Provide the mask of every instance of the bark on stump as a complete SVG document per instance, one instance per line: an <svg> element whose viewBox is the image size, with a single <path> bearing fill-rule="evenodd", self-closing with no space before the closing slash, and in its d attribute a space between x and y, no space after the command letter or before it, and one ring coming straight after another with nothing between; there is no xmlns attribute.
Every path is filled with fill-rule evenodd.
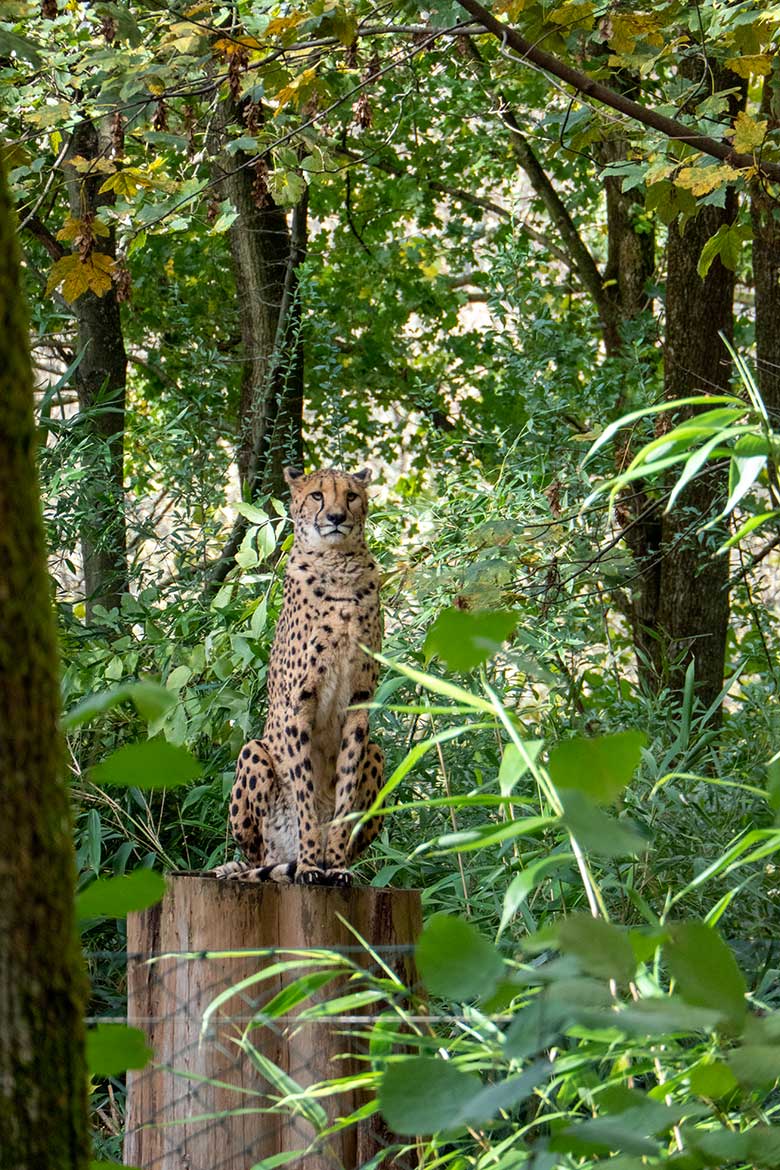
<svg viewBox="0 0 780 1170"><path fill-rule="evenodd" d="M200 1035L204 1011L219 993L289 955L261 956L243 953L268 948L346 950L364 969L377 969L345 922L370 946L398 948L380 954L409 987L414 981L412 949L422 927L419 892L361 887L346 889L221 882L207 877L173 876L161 904L128 917L128 1022L145 1030L154 1053L153 1064L128 1076L126 1164L146 1170L248 1170L267 1157L306 1148L316 1132L304 1116L261 1112L278 1093L235 1042L261 1005L310 968L275 974L230 997L215 1014L205 1036ZM262 1055L302 1086L357 1071L359 1062L335 1057L366 1050L363 1024L321 1020L298 1023L286 1016L253 1029L249 1036ZM308 1170L356 1170L390 1139L377 1115L329 1139L328 1145L285 1165ZM320 1100L330 1120L348 1115L364 1102L354 1091ZM313 998L346 993L336 982Z"/></svg>

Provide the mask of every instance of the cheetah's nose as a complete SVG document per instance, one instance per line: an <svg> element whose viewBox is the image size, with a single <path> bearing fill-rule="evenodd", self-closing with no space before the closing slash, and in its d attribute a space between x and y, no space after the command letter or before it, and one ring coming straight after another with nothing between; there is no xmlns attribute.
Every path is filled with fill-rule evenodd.
<svg viewBox="0 0 780 1170"><path fill-rule="evenodd" d="M335 525L339 525L345 521L346 517L346 512L341 512L327 513L325 518Z"/></svg>

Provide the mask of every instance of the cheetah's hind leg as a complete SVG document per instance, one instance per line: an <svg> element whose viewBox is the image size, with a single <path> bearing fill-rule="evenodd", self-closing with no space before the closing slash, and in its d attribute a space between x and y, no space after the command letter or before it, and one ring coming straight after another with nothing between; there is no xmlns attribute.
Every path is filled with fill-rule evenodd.
<svg viewBox="0 0 780 1170"><path fill-rule="evenodd" d="M357 789L354 812L364 812L370 808L383 784L384 764L384 753L376 743L368 741L361 780ZM383 818L374 815L358 829L349 847L349 857L350 863L366 849L377 836L381 828ZM351 872L348 868L332 867L325 870L323 883L329 886L350 887L354 878Z"/></svg>
<svg viewBox="0 0 780 1170"><path fill-rule="evenodd" d="M218 867L213 874L221 880L265 880L265 878L249 876L261 868L274 869L266 864L263 828L268 811L271 792L276 782L276 776L272 759L264 743L259 740L251 740L243 747L239 755L236 768L236 777L231 794L229 823L232 835L247 860L230 862Z"/></svg>

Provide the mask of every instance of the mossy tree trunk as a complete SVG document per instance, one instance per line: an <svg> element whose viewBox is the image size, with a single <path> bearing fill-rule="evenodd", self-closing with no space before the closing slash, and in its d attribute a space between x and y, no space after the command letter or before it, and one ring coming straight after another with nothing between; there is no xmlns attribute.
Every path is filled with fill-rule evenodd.
<svg viewBox="0 0 780 1170"><path fill-rule="evenodd" d="M0 809L0 1170L86 1170L88 1142L83 1020L85 989L73 912L74 860L71 828L58 722L58 660L36 473L32 378L13 217L4 175L0 171Z"/></svg>
<svg viewBox="0 0 780 1170"><path fill-rule="evenodd" d="M96 604L108 609L119 606L122 594L128 590L127 546L124 489L125 396L127 363L117 292L113 285L102 297L88 291L77 298L73 305L78 327L78 351L83 354L75 376L81 420L90 437L81 502L82 516L80 527L87 615L91 620ZM106 174L80 174L71 166L65 166L71 216L80 220L97 215L101 206L115 202L113 192L98 193ZM106 146L92 120L84 120L74 127L67 158L100 159ZM100 237L98 250L116 257L113 226L106 237Z"/></svg>

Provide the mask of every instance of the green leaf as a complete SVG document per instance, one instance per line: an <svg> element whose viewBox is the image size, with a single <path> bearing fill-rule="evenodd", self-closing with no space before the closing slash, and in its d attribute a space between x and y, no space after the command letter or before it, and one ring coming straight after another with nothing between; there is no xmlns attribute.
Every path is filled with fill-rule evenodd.
<svg viewBox="0 0 780 1170"><path fill-rule="evenodd" d="M775 811L780 810L780 757L772 759L767 768L767 791L770 805Z"/></svg>
<svg viewBox="0 0 780 1170"><path fill-rule="evenodd" d="M694 1007L677 996L660 996L640 1000L621 1009L619 1013L610 1016L613 1025L630 1035L643 1036L655 1036L673 1033L713 1032L722 1024L722 1013L708 1009Z"/></svg>
<svg viewBox="0 0 780 1170"><path fill-rule="evenodd" d="M703 248L697 267L698 275L704 280L715 258L719 258L724 267L732 271L737 268L743 243L750 238L751 230L750 225L721 225L717 232L707 240Z"/></svg>
<svg viewBox="0 0 780 1170"><path fill-rule="evenodd" d="M146 721L151 722L175 704L176 700L166 688L155 682L146 680L125 685L87 696L62 717L61 723L64 730L72 730L79 726L129 700L133 702L138 712Z"/></svg>
<svg viewBox="0 0 780 1170"><path fill-rule="evenodd" d="M559 793L564 809L562 816L563 821L582 848L594 854L611 857L640 854L647 851L648 843L633 827L630 822L619 821L609 816L592 804L581 791L569 789L560 789Z"/></svg>
<svg viewBox="0 0 780 1170"><path fill-rule="evenodd" d="M580 791L596 803L610 804L621 794L631 779L640 761L641 749L647 741L646 733L639 731L628 731L596 738L579 737L558 743L550 753L549 772L557 788Z"/></svg>
<svg viewBox="0 0 780 1170"><path fill-rule="evenodd" d="M735 1075L723 1061L713 1060L696 1066L690 1073L690 1085L691 1091L698 1095L711 1100L716 1100L731 1094L737 1086L737 1081Z"/></svg>
<svg viewBox="0 0 780 1170"><path fill-rule="evenodd" d="M630 980L636 970L636 960L628 936L612 924L601 918L595 918L587 914L575 914L564 919L558 924L557 932L560 949L565 953L575 955L584 971L599 978L613 979L624 985Z"/></svg>
<svg viewBox="0 0 780 1170"><path fill-rule="evenodd" d="M641 1103L612 1114L606 1114L563 1130L563 1144L556 1139L550 1145L557 1149L566 1149L566 1137L575 1139L575 1149L579 1151L590 1149L594 1152L606 1152L617 1149L635 1155L652 1155L658 1152L658 1143L651 1139L657 1134L667 1131L685 1117L700 1117L709 1111L704 1107L693 1103L669 1105L646 1097Z"/></svg>
<svg viewBox="0 0 780 1170"><path fill-rule="evenodd" d="M341 972L330 970L310 973L299 977L291 982L269 1000L256 1014L253 1020L253 1024L269 1019L285 1015L324 986L341 976Z"/></svg>
<svg viewBox="0 0 780 1170"><path fill-rule="evenodd" d="M460 918L440 913L429 920L418 941L416 949L416 959L420 975L428 990L433 994L460 1001L489 996L504 972L504 962L496 948L471 925Z"/></svg>
<svg viewBox="0 0 780 1170"><path fill-rule="evenodd" d="M390 1129L400 1135L417 1136L455 1128L472 1100L476 1098L482 1089L480 1078L472 1073L463 1072L446 1060L421 1056L408 1058L389 1064L383 1076L378 1096L380 1109Z"/></svg>
<svg viewBox="0 0 780 1170"><path fill-rule="evenodd" d="M509 796L518 782L537 758L543 746L543 740L530 740L523 743L523 751L514 743L507 744L503 753L498 776L499 788L502 796Z"/></svg>
<svg viewBox="0 0 780 1170"><path fill-rule="evenodd" d="M767 464L768 454L744 454L740 452L740 443L738 443L729 465L729 497L720 515L725 516L729 514L752 487Z"/></svg>
<svg viewBox="0 0 780 1170"><path fill-rule="evenodd" d="M747 1045L731 1050L727 1059L728 1065L740 1084L748 1088L761 1088L770 1086L780 1078L780 1046L772 1045Z"/></svg>
<svg viewBox="0 0 780 1170"><path fill-rule="evenodd" d="M519 908L534 889L550 873L562 867L570 865L575 859L572 853L558 853L537 860L519 873L515 875L505 893L502 914L497 937L499 938Z"/></svg>
<svg viewBox="0 0 780 1170"><path fill-rule="evenodd" d="M264 510L257 506L247 502L242 501L235 504L236 511L250 521L251 524L258 526L268 523L270 518Z"/></svg>
<svg viewBox="0 0 780 1170"><path fill-rule="evenodd" d="M91 1076L104 1077L115 1076L129 1069L140 1069L146 1066L153 1055L152 1049L148 1045L145 1033L140 1029L118 1024L99 1024L94 1028L87 1029L86 1038L86 1051L88 1072Z"/></svg>
<svg viewBox="0 0 780 1170"><path fill-rule="evenodd" d="M746 1015L746 985L732 952L715 930L700 922L688 922L672 925L669 929L669 939L664 946L664 954L670 971L676 982L679 993L686 1001L694 1005L719 1011L736 1027L740 1026Z"/></svg>
<svg viewBox="0 0 780 1170"><path fill-rule="evenodd" d="M427 663L434 656L439 656L451 670L467 672L482 664L500 650L502 645L512 634L517 624L518 616L510 611L499 610L467 611L454 608L449 608L442 611L428 631L423 645Z"/></svg>
<svg viewBox="0 0 780 1170"><path fill-rule="evenodd" d="M419 1135L457 1129L465 1125L480 1126L494 1118L500 1110L510 1109L529 1096L538 1085L548 1077L552 1066L546 1061L538 1061L519 1074L485 1086L477 1075L461 1070L446 1060L422 1056L405 1059L387 1066L379 1092L380 1109L390 1128L400 1135Z"/></svg>
<svg viewBox="0 0 780 1170"><path fill-rule="evenodd" d="M29 40L14 33L4 28L0 28L0 56L8 57L15 56L27 62L38 70L42 65L39 47Z"/></svg>
<svg viewBox="0 0 780 1170"><path fill-rule="evenodd" d="M90 778L93 782L136 787L142 789L172 788L186 784L202 775L201 765L187 750L169 743L164 738L156 738L145 742L123 746L90 770Z"/></svg>
<svg viewBox="0 0 780 1170"><path fill-rule="evenodd" d="M125 917L129 912L142 910L158 902L165 893L165 880L163 876L149 869L138 869L130 874L98 879L76 896L76 915L79 920L101 917L118 918Z"/></svg>
<svg viewBox="0 0 780 1170"><path fill-rule="evenodd" d="M470 1100L465 1104L457 1121L472 1126L481 1126L496 1117L500 1110L510 1109L529 1096L537 1086L549 1076L553 1066L547 1060L540 1060L531 1065L522 1072L491 1084L486 1085Z"/></svg>

